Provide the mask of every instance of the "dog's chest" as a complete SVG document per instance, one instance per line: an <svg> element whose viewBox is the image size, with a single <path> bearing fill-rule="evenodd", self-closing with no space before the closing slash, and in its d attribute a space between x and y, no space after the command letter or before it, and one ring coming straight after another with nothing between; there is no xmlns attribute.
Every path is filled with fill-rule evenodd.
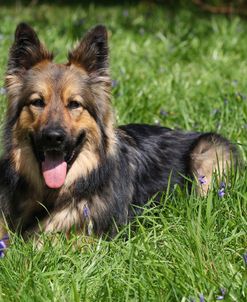
<svg viewBox="0 0 247 302"><path fill-rule="evenodd" d="M46 232L58 232L62 231L68 234L72 229L78 232L82 232L90 235L93 227L91 211L89 207L88 202L86 199L76 202L72 199L68 204L63 207L57 207L48 215L41 221L41 231Z"/></svg>
<svg viewBox="0 0 247 302"><path fill-rule="evenodd" d="M75 200L70 194L63 195L55 194L49 194L44 197L30 196L20 201L18 215L19 216L16 221L17 225L14 227L20 229L25 238L28 234L44 232L62 232L69 233L72 229L76 231L85 233L89 235L92 232L93 226L92 200L83 199L79 200Z"/></svg>

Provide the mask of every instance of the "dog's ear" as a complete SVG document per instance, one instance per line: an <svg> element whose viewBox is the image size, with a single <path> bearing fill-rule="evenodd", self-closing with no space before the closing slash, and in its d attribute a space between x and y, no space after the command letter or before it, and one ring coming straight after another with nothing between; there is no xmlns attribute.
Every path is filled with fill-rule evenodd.
<svg viewBox="0 0 247 302"><path fill-rule="evenodd" d="M28 69L32 68L36 64L44 60L52 60L53 56L52 53L48 52L45 48L41 43L35 31L28 25L24 23L20 23L16 29L14 42L10 50L9 58L5 80L5 85L9 98L12 99L18 97L21 88L23 83L23 79Z"/></svg>
<svg viewBox="0 0 247 302"><path fill-rule="evenodd" d="M52 60L52 54L48 52L45 48L41 43L36 33L30 26L25 23L20 23L17 27L15 33L15 39L13 44L10 50L8 65L8 69L7 73L9 74L14 73L18 73L29 69L36 64L43 60Z"/></svg>
<svg viewBox="0 0 247 302"><path fill-rule="evenodd" d="M69 64L73 64L78 65L78 64L82 67L89 73L96 73L99 75L108 75L108 53L107 32L106 27L102 25L98 25L88 32L75 49L70 52L68 57L69 61Z"/></svg>

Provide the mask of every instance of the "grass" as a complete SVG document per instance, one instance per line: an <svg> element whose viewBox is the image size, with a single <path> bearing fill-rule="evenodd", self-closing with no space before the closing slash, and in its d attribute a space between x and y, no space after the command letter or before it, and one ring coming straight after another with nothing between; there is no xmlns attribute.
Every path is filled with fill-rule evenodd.
<svg viewBox="0 0 247 302"><path fill-rule="evenodd" d="M64 62L69 48L92 26L98 23L107 24L109 31L111 58L111 72L114 83L112 100L119 124L134 122L155 123L174 128L202 131L217 131L239 144L245 161L247 154L247 58L246 52L247 38L247 22L236 16L228 19L224 16L204 15L191 7L178 6L171 9L164 5L122 4L116 5L114 1L107 1L108 5L78 4L74 0L71 5L60 4L56 0L53 5L44 4L25 6L19 3L0 7L0 50L1 88L7 61L8 50L12 42L14 29L18 22L25 20L34 26L47 46L55 52L57 62ZM0 301L192 301L199 301L199 294L203 295L206 301L216 301L222 287L227 291L223 301L247 301L247 267L243 260L243 254L247 252L247 172L245 168L226 189L226 196L218 198L217 187L205 198L197 198L193 192L189 197L177 188L174 193L168 190L164 194L161 204L155 207L152 202L142 215L120 232L118 236L110 242L99 239L76 237L67 242L61 235L57 239L56 244L52 246L53 238L45 237L46 245L38 251L33 242L23 243L20 238L15 237L6 257L0 261ZM6 102L4 91L0 89L0 108L2 121L5 112ZM76 242L79 248L74 248Z"/></svg>

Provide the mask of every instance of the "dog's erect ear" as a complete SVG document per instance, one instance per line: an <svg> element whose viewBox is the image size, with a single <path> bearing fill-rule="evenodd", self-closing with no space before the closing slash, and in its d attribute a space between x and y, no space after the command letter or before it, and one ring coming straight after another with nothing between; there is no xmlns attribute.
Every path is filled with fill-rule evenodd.
<svg viewBox="0 0 247 302"><path fill-rule="evenodd" d="M53 56L45 48L40 42L36 33L30 26L24 23L20 23L16 29L15 35L15 39L10 51L8 66L7 74L14 74L22 72L29 69L36 64L44 60L52 60Z"/></svg>
<svg viewBox="0 0 247 302"><path fill-rule="evenodd" d="M73 64L82 66L88 73L96 73L100 75L108 75L108 53L107 36L107 32L106 27L102 25L98 25L86 34L79 44L74 50L69 53L69 64Z"/></svg>
<svg viewBox="0 0 247 302"><path fill-rule="evenodd" d="M10 50L9 58L5 80L5 85L9 99L11 100L18 99L23 83L24 77L28 69L32 68L36 64L44 60L52 60L53 56L51 52L50 54L41 43L38 38L34 30L28 25L24 23L20 23L16 29L14 42Z"/></svg>

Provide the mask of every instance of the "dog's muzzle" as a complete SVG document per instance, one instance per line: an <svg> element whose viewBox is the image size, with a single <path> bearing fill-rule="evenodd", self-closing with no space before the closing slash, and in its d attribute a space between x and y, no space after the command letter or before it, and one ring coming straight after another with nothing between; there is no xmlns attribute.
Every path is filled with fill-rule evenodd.
<svg viewBox="0 0 247 302"><path fill-rule="evenodd" d="M76 157L82 146L85 138L85 132L83 131L79 134L77 138L71 139L69 135L60 127L46 127L41 130L39 134L35 136L34 134L31 135L31 139L33 146L34 151L38 160L40 163L41 170L46 184L49 188L56 189L60 188L64 184L67 173L68 168Z"/></svg>

